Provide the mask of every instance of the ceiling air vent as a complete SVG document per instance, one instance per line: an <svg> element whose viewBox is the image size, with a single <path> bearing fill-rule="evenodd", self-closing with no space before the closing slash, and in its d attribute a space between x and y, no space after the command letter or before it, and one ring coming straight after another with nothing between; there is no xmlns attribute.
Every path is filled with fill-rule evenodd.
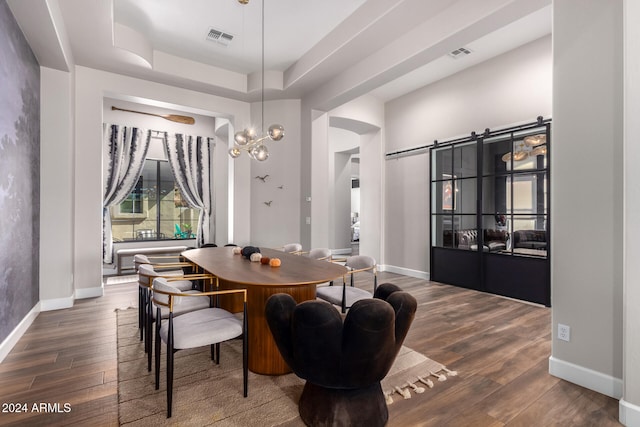
<svg viewBox="0 0 640 427"><path fill-rule="evenodd" d="M450 56L455 59L471 54L471 52L468 48L461 47L449 53L449 57Z"/></svg>
<svg viewBox="0 0 640 427"><path fill-rule="evenodd" d="M208 40L222 45L226 47L230 45L234 37L233 35L220 30L211 27L208 31L206 38Z"/></svg>

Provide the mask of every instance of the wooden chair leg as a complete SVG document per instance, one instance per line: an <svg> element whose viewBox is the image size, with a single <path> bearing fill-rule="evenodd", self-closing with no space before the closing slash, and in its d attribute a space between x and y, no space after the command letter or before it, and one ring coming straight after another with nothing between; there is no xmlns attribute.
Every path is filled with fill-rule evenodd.
<svg viewBox="0 0 640 427"><path fill-rule="evenodd" d="M216 343L215 345L216 359L215 357L216 364L220 364L220 343Z"/></svg>

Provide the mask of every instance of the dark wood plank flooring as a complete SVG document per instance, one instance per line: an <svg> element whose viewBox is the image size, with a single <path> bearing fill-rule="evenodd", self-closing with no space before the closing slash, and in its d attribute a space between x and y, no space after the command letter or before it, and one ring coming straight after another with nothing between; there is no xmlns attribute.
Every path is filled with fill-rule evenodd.
<svg viewBox="0 0 640 427"><path fill-rule="evenodd" d="M550 309L450 286L383 272L378 280L396 283L416 297L419 304L417 315L405 342L410 347L458 371L458 375L409 400L404 400L397 394L390 408L390 426L618 426L618 401L548 375L548 359L551 349ZM27 404L27 413L0 412L0 425L73 425L118 426L117 403L116 309L137 305L137 287L133 285L107 285L105 297L76 301L74 308L41 313L0 366L0 404ZM50 404L37 413L32 406ZM70 404L71 412L65 412L64 403ZM369 286L358 279L358 286Z"/></svg>

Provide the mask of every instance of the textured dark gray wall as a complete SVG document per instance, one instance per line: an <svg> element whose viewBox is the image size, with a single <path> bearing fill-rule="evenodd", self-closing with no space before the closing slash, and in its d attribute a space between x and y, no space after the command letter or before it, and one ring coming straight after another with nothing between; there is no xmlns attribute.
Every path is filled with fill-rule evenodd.
<svg viewBox="0 0 640 427"><path fill-rule="evenodd" d="M5 1L1 0L0 5L0 342L4 340L37 303L39 299L39 251L40 187L39 183L40 171L40 72L38 63Z"/></svg>

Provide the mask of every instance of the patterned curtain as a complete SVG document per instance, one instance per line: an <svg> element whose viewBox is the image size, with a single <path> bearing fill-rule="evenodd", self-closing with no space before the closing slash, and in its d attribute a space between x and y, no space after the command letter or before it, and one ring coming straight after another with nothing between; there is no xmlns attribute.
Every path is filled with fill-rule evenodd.
<svg viewBox="0 0 640 427"><path fill-rule="evenodd" d="M169 163L182 196L189 206L200 209L197 232L197 247L215 240L215 230L210 230L214 217L214 210L212 194L212 169L211 171L213 149L215 145L213 138L197 137L181 134L172 134L165 136L165 147Z"/></svg>
<svg viewBox="0 0 640 427"><path fill-rule="evenodd" d="M133 189L139 177L146 158L150 140L150 132L144 129L103 123L103 161L106 163L103 168L103 263L113 263L113 241L109 206L117 205L124 201Z"/></svg>

